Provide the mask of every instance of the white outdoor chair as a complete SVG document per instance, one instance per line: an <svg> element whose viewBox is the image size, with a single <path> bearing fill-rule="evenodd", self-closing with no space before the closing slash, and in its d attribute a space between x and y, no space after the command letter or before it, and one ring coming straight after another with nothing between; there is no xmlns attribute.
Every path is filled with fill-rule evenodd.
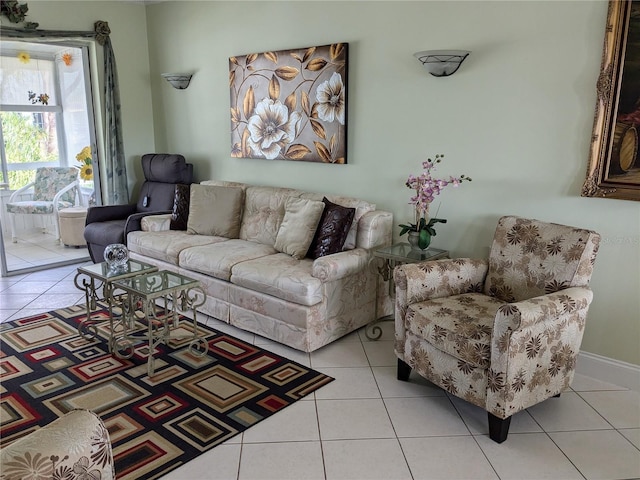
<svg viewBox="0 0 640 480"><path fill-rule="evenodd" d="M54 223L55 237L58 242L60 237L59 230L58 213L60 209L66 208L75 205L77 196L80 206L83 203L79 188L79 170L75 167L41 167L36 170L35 180L14 192L6 205L11 227L12 241L17 243L15 215L40 215L43 220L43 232L45 231L44 216L54 217ZM33 189L32 198L24 201L18 200L23 196L28 195L29 189Z"/></svg>

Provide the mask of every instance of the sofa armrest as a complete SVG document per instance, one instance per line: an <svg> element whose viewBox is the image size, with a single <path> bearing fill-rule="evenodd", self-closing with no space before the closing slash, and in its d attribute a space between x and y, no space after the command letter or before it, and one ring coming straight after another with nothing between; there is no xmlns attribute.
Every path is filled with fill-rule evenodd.
<svg viewBox="0 0 640 480"><path fill-rule="evenodd" d="M170 225L172 214L161 214L159 215L148 215L141 219L141 231L166 231L170 230Z"/></svg>
<svg viewBox="0 0 640 480"><path fill-rule="evenodd" d="M103 222L113 220L121 220L136 212L136 205L109 205L107 206L92 206L88 208L86 221L86 225L97 222Z"/></svg>
<svg viewBox="0 0 640 480"><path fill-rule="evenodd" d="M378 210L367 212L367 213L361 217L358 223L356 246L365 249L371 249L391 245L393 234L393 215L389 212Z"/></svg>
<svg viewBox="0 0 640 480"><path fill-rule="evenodd" d="M138 231L142 229L141 224L141 220L145 217L151 215L171 214L171 211L157 211L153 212L147 212L135 213L129 216L126 221L124 231L124 236L126 240L128 233L134 231Z"/></svg>
<svg viewBox="0 0 640 480"><path fill-rule="evenodd" d="M26 478L31 472L29 468L38 462L40 473L44 476L44 471L49 471L48 477L55 478L54 471L66 471L84 474L77 478L99 478L103 480L115 479L115 474L112 447L108 432L102 420L91 411L78 409L69 412L63 416L0 449L0 462L3 478Z"/></svg>
<svg viewBox="0 0 640 480"><path fill-rule="evenodd" d="M368 267L370 257L370 253L366 250L362 248L354 248L356 249L341 252L321 257L314 260L312 267L312 276L319 279L324 283L341 279L359 272Z"/></svg>

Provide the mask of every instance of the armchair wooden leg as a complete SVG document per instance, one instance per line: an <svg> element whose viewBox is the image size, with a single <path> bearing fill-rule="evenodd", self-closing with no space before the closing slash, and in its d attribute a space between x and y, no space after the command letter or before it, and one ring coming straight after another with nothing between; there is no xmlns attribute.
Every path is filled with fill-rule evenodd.
<svg viewBox="0 0 640 480"><path fill-rule="evenodd" d="M488 412L489 430L490 438L494 441L498 443L503 443L507 438L508 433L510 425L511 417L503 419L499 418Z"/></svg>
<svg viewBox="0 0 640 480"><path fill-rule="evenodd" d="M400 359L398 359L397 362L397 379L403 381L408 381L410 376L411 368L407 363Z"/></svg>

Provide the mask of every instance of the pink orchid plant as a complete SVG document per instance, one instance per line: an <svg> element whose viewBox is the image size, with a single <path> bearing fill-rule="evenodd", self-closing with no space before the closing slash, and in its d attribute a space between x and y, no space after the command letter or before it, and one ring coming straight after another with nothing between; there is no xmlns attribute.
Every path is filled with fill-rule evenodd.
<svg viewBox="0 0 640 480"><path fill-rule="evenodd" d="M446 223L447 219L433 218L428 219L429 207L437 195L439 195L444 188L451 185L456 188L465 181L471 181L471 178L464 175L456 176L458 177L451 176L447 179L440 179L432 177L432 173L436 166L444 158L444 154L437 154L434 159L429 158L422 163L423 171L419 176L409 175L405 186L415 191L415 195L410 198L410 204L415 206L416 223L403 224L399 225L401 228L400 236L412 231L418 232L420 235L419 248L426 248L429 244L432 236L437 235L433 226L437 223Z"/></svg>

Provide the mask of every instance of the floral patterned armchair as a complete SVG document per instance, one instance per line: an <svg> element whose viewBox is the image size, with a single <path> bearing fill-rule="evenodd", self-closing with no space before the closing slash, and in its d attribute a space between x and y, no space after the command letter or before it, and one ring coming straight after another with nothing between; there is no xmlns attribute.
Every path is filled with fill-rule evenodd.
<svg viewBox="0 0 640 480"><path fill-rule="evenodd" d="M395 352L398 358L397 379L407 381L412 369L451 394L485 409L488 413L490 438L499 443L507 439L511 415L567 390L572 382L592 293L588 286L601 236L592 231L506 215L499 220L488 260L450 259L398 266L393 273L396 285Z"/></svg>
<svg viewBox="0 0 640 480"><path fill-rule="evenodd" d="M108 432L102 420L90 410L73 410L49 424L5 445L0 450L0 478L7 480L32 479L90 479L111 480L116 478L115 474L112 448Z"/></svg>
<svg viewBox="0 0 640 480"><path fill-rule="evenodd" d="M12 237L12 242L17 243L15 214L30 215L45 215L54 217L54 230L55 238L59 240L58 210L75 205L76 195L81 203L83 198L79 191L79 170L75 167L41 167L36 170L35 180L13 192L6 206L7 212L9 213ZM26 195L30 189L34 189L31 200L20 200L21 196Z"/></svg>

